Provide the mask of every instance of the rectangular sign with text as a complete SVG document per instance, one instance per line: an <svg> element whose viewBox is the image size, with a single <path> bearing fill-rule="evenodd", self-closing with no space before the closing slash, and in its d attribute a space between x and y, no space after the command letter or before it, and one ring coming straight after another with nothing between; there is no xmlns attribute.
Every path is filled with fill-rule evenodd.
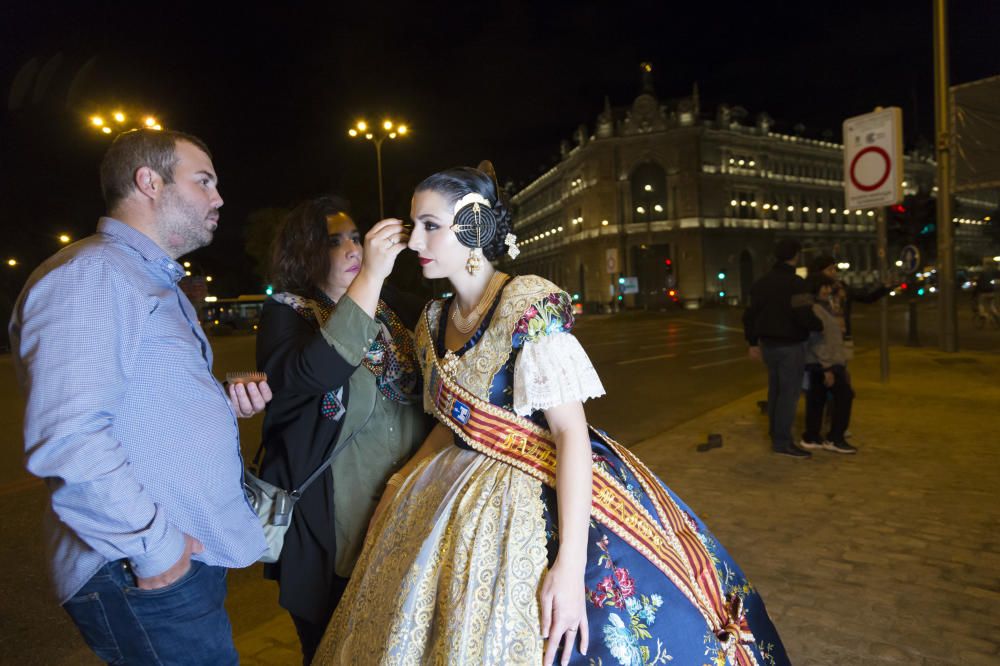
<svg viewBox="0 0 1000 666"><path fill-rule="evenodd" d="M845 207L859 209L893 205L901 202L903 197L902 183L904 174L903 163L902 118L901 110L897 107L891 107L851 118L843 122Z"/></svg>

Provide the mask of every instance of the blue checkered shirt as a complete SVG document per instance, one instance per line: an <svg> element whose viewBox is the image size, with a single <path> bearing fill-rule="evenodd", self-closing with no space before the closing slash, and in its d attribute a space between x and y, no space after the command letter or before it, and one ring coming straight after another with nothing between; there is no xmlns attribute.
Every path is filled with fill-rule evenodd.
<svg viewBox="0 0 1000 666"><path fill-rule="evenodd" d="M106 562L127 558L138 577L160 575L181 557L186 533L206 546L195 558L212 565L241 568L255 562L266 548L261 528L242 491L243 466L236 417L223 388L212 374L212 351L189 300L177 286L185 271L147 236L120 221L102 217L96 234L55 254L32 273L16 305L10 327L14 363L26 401L24 436L28 471L46 480L52 496L46 523L53 579L61 603L71 598Z"/></svg>

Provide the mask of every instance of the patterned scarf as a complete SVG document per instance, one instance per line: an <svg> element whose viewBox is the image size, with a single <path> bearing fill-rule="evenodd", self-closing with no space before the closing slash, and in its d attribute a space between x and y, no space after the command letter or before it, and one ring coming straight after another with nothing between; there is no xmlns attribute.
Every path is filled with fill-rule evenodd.
<svg viewBox="0 0 1000 666"><path fill-rule="evenodd" d="M377 307L375 319L379 326L379 332L361 362L375 377L377 389L387 398L402 404L413 404L420 395L420 374L416 359L413 335L390 308L380 299ZM324 292L318 292L316 300L284 292L271 296L275 301L289 306L319 328L324 325L336 308L336 304ZM324 417L335 421L340 419L346 411L342 401L343 386L324 394L321 404L321 412Z"/></svg>

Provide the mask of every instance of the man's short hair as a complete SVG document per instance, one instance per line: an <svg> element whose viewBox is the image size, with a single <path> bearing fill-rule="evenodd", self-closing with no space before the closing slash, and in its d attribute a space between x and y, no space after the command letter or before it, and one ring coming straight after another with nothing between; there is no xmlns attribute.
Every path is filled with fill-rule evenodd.
<svg viewBox="0 0 1000 666"><path fill-rule="evenodd" d="M786 262L795 258L801 250L801 243L793 239L782 239L776 244L775 251L775 256L778 261Z"/></svg>
<svg viewBox="0 0 1000 666"><path fill-rule="evenodd" d="M176 145L179 141L186 141L194 145L211 158L211 153L203 141L197 137L186 133L170 130L136 129L122 133L116 137L104 155L100 167L100 181L102 193L107 211L111 210L130 194L135 188L135 172L142 167L148 167L158 174L166 184L173 183L173 172L177 162Z"/></svg>

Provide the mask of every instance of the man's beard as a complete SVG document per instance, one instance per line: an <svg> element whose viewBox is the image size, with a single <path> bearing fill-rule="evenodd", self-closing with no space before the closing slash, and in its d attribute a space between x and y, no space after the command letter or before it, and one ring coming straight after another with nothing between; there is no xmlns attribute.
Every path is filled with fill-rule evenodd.
<svg viewBox="0 0 1000 666"><path fill-rule="evenodd" d="M202 247L209 245L213 238L213 232L208 228L206 216L178 193L174 186L167 186L157 206L157 224L162 245L175 259Z"/></svg>

